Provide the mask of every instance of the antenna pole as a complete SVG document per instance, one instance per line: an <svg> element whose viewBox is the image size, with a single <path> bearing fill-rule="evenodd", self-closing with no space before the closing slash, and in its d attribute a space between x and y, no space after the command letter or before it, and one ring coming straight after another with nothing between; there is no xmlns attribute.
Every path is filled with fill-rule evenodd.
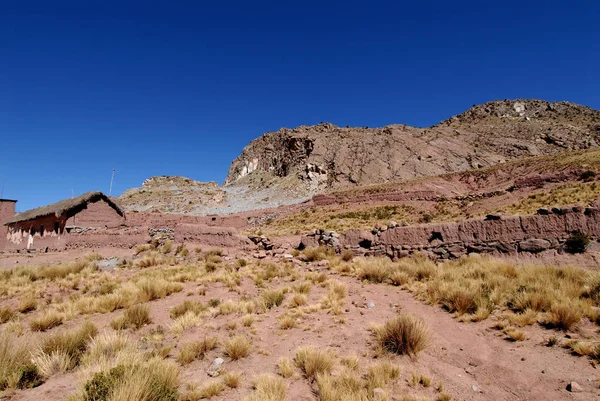
<svg viewBox="0 0 600 401"><path fill-rule="evenodd" d="M112 190L114 177L116 170L114 167L112 170L112 174L110 184L109 192L109 196L112 196Z"/></svg>
<svg viewBox="0 0 600 401"><path fill-rule="evenodd" d="M3 178L2 181L2 186L0 192L0 200L3 196L4 186L5 182L5 178Z"/></svg>

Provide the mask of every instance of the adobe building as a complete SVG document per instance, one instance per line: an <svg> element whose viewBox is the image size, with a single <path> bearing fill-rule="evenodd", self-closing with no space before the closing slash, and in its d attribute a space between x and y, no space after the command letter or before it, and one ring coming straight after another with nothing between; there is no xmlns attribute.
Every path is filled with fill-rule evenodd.
<svg viewBox="0 0 600 401"><path fill-rule="evenodd" d="M101 192L89 192L77 197L60 201L56 203L15 214L15 201L5 200L0 200L0 220L3 224L2 228L6 227L6 231L0 240L0 249L8 250L63 249L69 235L73 230L78 231L93 229L115 228L125 223L125 215L121 208L111 199Z"/></svg>
<svg viewBox="0 0 600 401"><path fill-rule="evenodd" d="M4 199L0 199L0 250L5 248L5 246L7 239L8 228L1 224L7 221L15 215L15 210L16 200Z"/></svg>

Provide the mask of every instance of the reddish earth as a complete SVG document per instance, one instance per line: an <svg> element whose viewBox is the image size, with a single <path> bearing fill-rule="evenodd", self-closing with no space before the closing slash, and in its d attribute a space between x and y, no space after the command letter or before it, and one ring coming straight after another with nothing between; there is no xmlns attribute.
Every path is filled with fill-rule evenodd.
<svg viewBox="0 0 600 401"><path fill-rule="evenodd" d="M333 316L322 310L305 316L299 327L284 331L279 329L277 317L287 310L286 306L277 307L262 315L256 315L254 334L240 324L233 332L246 334L253 342L251 355L238 361L224 360L226 370L244 373L241 388L226 391L214 400L240 400L251 393L251 379L258 373L277 373L275 365L281 356L292 358L298 346L312 345L319 348L333 348L339 356L358 355L363 367L374 361L370 323L381 323L395 315L399 310L423 317L432 334L431 345L416 359L392 355L391 360L402 367L401 377L390 389L391 400L399 400L404 393L435 399L437 393L433 388L409 387L407 383L412 372L432 376L434 385L443 380L445 390L458 400L587 400L598 397L600 374L587 358L573 356L560 347L547 347L541 344L551 336L578 338L598 329L582 323L571 333L556 332L538 327L523 328L529 339L523 342L510 342L497 331L490 328L495 320L494 316L480 323L462 323L438 307L424 304L405 291L389 285L364 283L354 278L341 276L334 271L316 264L297 262L296 271L301 274L313 271L323 271L330 278L344 282L348 288L348 296L345 300L343 317L347 320L345 324L335 324ZM207 301L214 298L239 300L242 296L253 297L261 291L246 277L233 293L222 283L203 284L207 294L198 296L199 283L186 283L183 291L160 300L150 302L153 323L129 335L138 339L159 326L168 327L171 322L168 310L186 300ZM64 399L78 387L77 374L64 374L52 377L42 385L34 389L15 392L14 400ZM241 315L235 314L204 320L211 325L188 329L179 339L168 333L165 342L177 344L169 355L173 357L184 342L217 334L222 340L231 332L224 327L228 321L239 321ZM218 347L201 360L182 368L181 382L202 384L210 380L206 372L214 358L223 356L222 348ZM317 400L307 380L299 378L286 380L288 400ZM38 256L28 259L32 263L53 263L75 257L82 253L64 253ZM99 327L107 326L111 319L122 313L93 314L90 318ZM308 297L308 304L317 303L326 293L326 289L314 285ZM85 319L79 318L49 332L78 327ZM566 385L575 380L584 390L580 393L567 392ZM103 256L126 256L127 251L102 250ZM275 279L269 288L279 288L288 285L287 279ZM124 278L128 273L119 269L110 274ZM369 309L364 306L369 301L376 305Z"/></svg>

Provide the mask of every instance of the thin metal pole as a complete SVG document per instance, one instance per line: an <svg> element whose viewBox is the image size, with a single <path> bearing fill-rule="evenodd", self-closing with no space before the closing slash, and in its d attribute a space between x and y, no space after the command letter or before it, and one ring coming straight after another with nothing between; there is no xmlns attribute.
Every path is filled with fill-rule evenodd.
<svg viewBox="0 0 600 401"><path fill-rule="evenodd" d="M114 175L116 171L117 170L113 168L112 173L110 184L109 192L109 196L113 195L112 194L112 189L114 177Z"/></svg>
<svg viewBox="0 0 600 401"><path fill-rule="evenodd" d="M0 200L3 196L4 186L5 182L5 178L3 178L2 181L2 186L0 192Z"/></svg>

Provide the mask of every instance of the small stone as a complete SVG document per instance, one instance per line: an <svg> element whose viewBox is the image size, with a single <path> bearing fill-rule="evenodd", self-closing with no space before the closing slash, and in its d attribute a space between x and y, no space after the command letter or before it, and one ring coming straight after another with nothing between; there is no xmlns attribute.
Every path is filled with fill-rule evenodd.
<svg viewBox="0 0 600 401"><path fill-rule="evenodd" d="M372 302L368 302L366 305L368 309L374 308L375 306L376 305Z"/></svg>
<svg viewBox="0 0 600 401"><path fill-rule="evenodd" d="M375 401L382 400L380 401L387 400L387 397L384 390L383 389L378 387L373 390L373 398Z"/></svg>
<svg viewBox="0 0 600 401"><path fill-rule="evenodd" d="M472 389L475 393L476 391L477 393L478 389L476 385L472 385Z"/></svg>
<svg viewBox="0 0 600 401"><path fill-rule="evenodd" d="M283 257L285 259L292 259L294 258L293 255L289 254L284 254Z"/></svg>
<svg viewBox="0 0 600 401"><path fill-rule="evenodd" d="M219 367L224 363L224 359L218 357L213 360L213 366L218 367Z"/></svg>
<svg viewBox="0 0 600 401"><path fill-rule="evenodd" d="M577 382L573 381L567 385L566 390L570 392L582 392L583 390L582 388Z"/></svg>
<svg viewBox="0 0 600 401"><path fill-rule="evenodd" d="M527 358L523 357L522 356L521 361L525 361L526 359Z"/></svg>

